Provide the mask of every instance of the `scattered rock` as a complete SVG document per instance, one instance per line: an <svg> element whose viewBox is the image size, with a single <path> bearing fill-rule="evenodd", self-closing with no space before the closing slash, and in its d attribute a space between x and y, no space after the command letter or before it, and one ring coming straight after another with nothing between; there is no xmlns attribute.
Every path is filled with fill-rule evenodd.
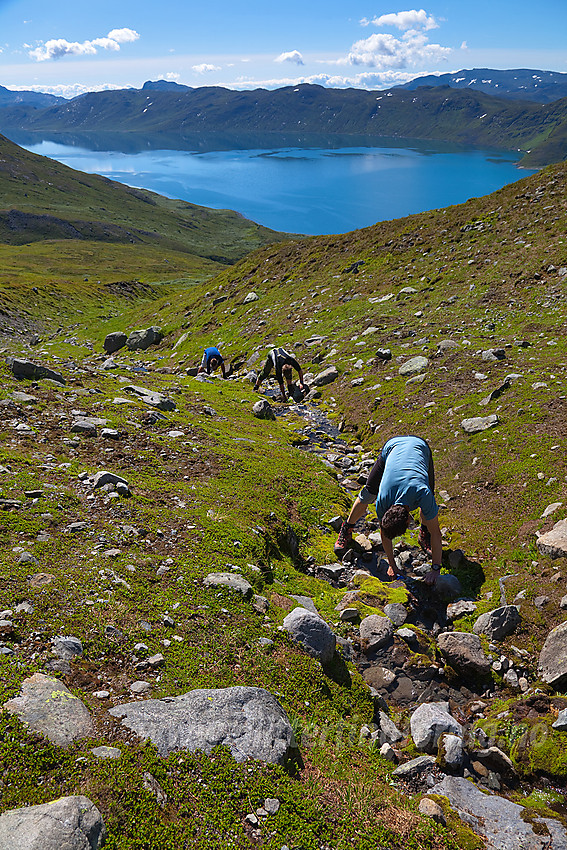
<svg viewBox="0 0 567 850"><path fill-rule="evenodd" d="M127 347L131 350L146 350L149 346L159 344L163 337L162 330L158 327L153 326L147 329L140 329L132 332L128 337L126 343Z"/></svg>
<svg viewBox="0 0 567 850"><path fill-rule="evenodd" d="M403 734L396 726L384 711L379 711L379 723L380 731L379 740L381 745L386 743L391 745L400 741L404 738Z"/></svg>
<svg viewBox="0 0 567 850"><path fill-rule="evenodd" d="M162 411L171 411L176 409L176 403L160 392L154 391L135 385L128 385L124 388L129 392L137 396L142 402Z"/></svg>
<svg viewBox="0 0 567 850"><path fill-rule="evenodd" d="M549 532L545 533L538 538L536 542L536 547L541 554L546 555L553 559L563 557L567 557L567 519L563 519L555 524Z"/></svg>
<svg viewBox="0 0 567 850"><path fill-rule="evenodd" d="M498 608L480 615L475 622L473 626L474 633L478 635L483 634L492 640L501 640L508 635L512 633L521 621L521 617L517 608L515 605L505 605Z"/></svg>
<svg viewBox="0 0 567 850"><path fill-rule="evenodd" d="M438 637L438 647L441 653L450 665L460 672L470 672L482 676L488 675L490 668L490 662L485 655L481 645L480 638L475 634L456 632L443 632Z"/></svg>
<svg viewBox="0 0 567 850"><path fill-rule="evenodd" d="M439 738L438 749L438 762L440 766L445 772L454 773L459 772L463 765L465 754L463 741L460 736L451 734L444 734Z"/></svg>
<svg viewBox="0 0 567 850"><path fill-rule="evenodd" d="M284 763L294 742L293 732L288 717L274 696L262 688L236 686L224 689L198 689L174 698L159 700L151 699L118 706L110 710L110 714L121 719L122 724L144 739L151 739L163 757L176 750L202 751L208 754L215 746L226 745L238 762L251 758L267 763Z"/></svg>
<svg viewBox="0 0 567 850"><path fill-rule="evenodd" d="M296 642L300 643L309 654L320 660L323 665L329 664L332 660L335 652L336 642L336 637L326 622L317 614L302 608L296 608L283 619L283 627Z"/></svg>
<svg viewBox="0 0 567 850"><path fill-rule="evenodd" d="M330 383L334 381L338 378L339 374L338 369L333 365L324 370L316 375L311 382L311 385L316 387L325 385Z"/></svg>
<svg viewBox="0 0 567 850"><path fill-rule="evenodd" d="M434 588L435 594L444 601L449 601L459 597L462 593L462 587L457 577L451 574L441 574L437 576Z"/></svg>
<svg viewBox="0 0 567 850"><path fill-rule="evenodd" d="M244 304L248 304L256 301L259 300L259 296L256 292L250 291L245 297L242 303Z"/></svg>
<svg viewBox="0 0 567 850"><path fill-rule="evenodd" d="M410 761L400 765L392 772L392 776L402 779L407 779L412 778L425 771L432 769L436 763L435 757L428 755L424 755L411 760Z"/></svg>
<svg viewBox="0 0 567 850"><path fill-rule="evenodd" d="M397 626L401 626L406 622L407 616L407 611L405 607L402 603L389 603L384 606L384 612L389 619Z"/></svg>
<svg viewBox="0 0 567 850"><path fill-rule="evenodd" d="M453 718L449 711L449 703L440 702L436 703L422 703L412 714L410 720L410 726L412 738L417 749L431 753L436 752L440 737L444 734L451 734L462 738L463 732L462 726Z"/></svg>
<svg viewBox="0 0 567 850"><path fill-rule="evenodd" d="M421 372L428 366L429 362L428 358L421 356L416 356L400 366L399 370L399 374L403 376L408 375L413 375Z"/></svg>
<svg viewBox="0 0 567 850"><path fill-rule="evenodd" d="M556 729L560 731L567 731L567 707L559 712L557 719L552 725Z"/></svg>
<svg viewBox="0 0 567 850"><path fill-rule="evenodd" d="M437 803L429 798L425 797L420 800L418 810L423 816L431 818L440 825L446 826L446 819L442 809Z"/></svg>
<svg viewBox="0 0 567 850"><path fill-rule="evenodd" d="M5 811L0 817L0 849L5 850L96 850L103 847L106 837L106 829L100 812L88 798L79 795L60 798L44 804Z"/></svg>
<svg viewBox="0 0 567 850"><path fill-rule="evenodd" d="M478 606L471 600L458 600L458 601L447 606L446 616L448 621L452 622L466 615L474 613Z"/></svg>
<svg viewBox="0 0 567 850"><path fill-rule="evenodd" d="M107 354L111 354L119 350L125 346L128 338L126 333L122 332L112 332L106 336L102 346Z"/></svg>
<svg viewBox="0 0 567 850"><path fill-rule="evenodd" d="M61 681L40 673L36 673L23 681L20 694L3 705L5 709L15 714L35 732L41 733L57 746L67 747L74 741L94 734L94 728L90 713L78 697L72 694Z"/></svg>
<svg viewBox="0 0 567 850"><path fill-rule="evenodd" d="M544 682L557 688L567 683L567 620L553 629L548 635L543 646L539 657L538 670Z"/></svg>
<svg viewBox="0 0 567 850"><path fill-rule="evenodd" d="M97 758L108 759L119 759L122 754L121 750L115 747L107 746L101 746L92 749L91 751Z"/></svg>
<svg viewBox="0 0 567 850"><path fill-rule="evenodd" d="M525 809L521 806L497 795L484 793L467 780L461 777L446 776L441 782L434 786L433 793L445 796L464 822L487 841L487 850L542 850L546 848L566 846L567 834L559 822L535 817L531 814L524 819Z"/></svg>
<svg viewBox="0 0 567 850"><path fill-rule="evenodd" d="M495 414L491 414L485 417L475 417L462 420L461 425L466 434L473 434L481 432L493 427L499 424L499 417Z"/></svg>
<svg viewBox="0 0 567 850"><path fill-rule="evenodd" d="M83 654L83 647L80 639L71 636L67 637L59 636L53 639L54 649L55 654L60 658L64 660L69 660L76 657L81 657Z"/></svg>
<svg viewBox="0 0 567 850"><path fill-rule="evenodd" d="M264 420L275 420L275 415L273 410L269 402L265 399L258 400L253 406L252 412L255 417Z"/></svg>
<svg viewBox="0 0 567 850"><path fill-rule="evenodd" d="M366 617L360 622L360 637L362 646L367 653L382 648L391 641L394 631L394 627L392 621L387 617L382 617L374 614Z"/></svg>
<svg viewBox="0 0 567 850"><path fill-rule="evenodd" d="M241 575L233 573L209 573L202 582L207 587L223 587L241 594L246 599L250 599L253 594L253 589L249 582Z"/></svg>
<svg viewBox="0 0 567 850"><path fill-rule="evenodd" d="M28 360L9 357L6 361L14 376L19 379L37 380L44 379L49 379L61 384L65 384L65 380L62 375L46 367Z"/></svg>
<svg viewBox="0 0 567 850"><path fill-rule="evenodd" d="M96 489L100 488L108 484L112 484L116 486L118 483L122 483L129 487L128 481L120 476L111 472L102 470L96 473L92 481L93 488Z"/></svg>

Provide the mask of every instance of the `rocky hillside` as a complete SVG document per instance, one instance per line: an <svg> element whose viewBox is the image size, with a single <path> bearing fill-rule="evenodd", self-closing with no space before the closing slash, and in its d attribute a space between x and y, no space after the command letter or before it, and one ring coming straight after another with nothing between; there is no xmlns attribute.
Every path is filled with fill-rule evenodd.
<svg viewBox="0 0 567 850"><path fill-rule="evenodd" d="M64 821L76 824L72 846L124 848L394 848L562 848L567 841L564 793L567 771L566 557L565 342L567 267L567 170L557 165L482 199L339 236L302 239L260 249L201 285L165 284L125 289L118 282L137 278L136 257L104 289L68 284L63 321L57 316L58 291L38 271L26 282L24 246L0 246L18 271L18 297L0 281L10 315L4 318L0 477L1 785L0 845L38 830L46 843ZM373 511L357 527L356 547L338 564L332 551L337 527L384 441L397 433L420 433L432 444L444 547L444 570L436 593L423 585L427 563L412 529L395 547L403 580L388 581ZM259 413L251 382L270 345L288 345L303 366L310 393L292 405L277 404L272 383ZM231 368L228 380L195 375L203 346L217 343Z"/></svg>
<svg viewBox="0 0 567 850"><path fill-rule="evenodd" d="M463 90L436 85L411 91L400 88L377 92L353 89L329 89L316 85L303 84L274 90L235 91L218 87L171 90L121 90L88 93L62 104L42 109L2 109L3 133L30 131L49 134L117 134L127 138L136 134L165 137L164 145L184 147L184 138L205 134L275 134L282 137L284 146L291 134L304 140L294 144L304 145L311 135L418 138L524 151L526 155L524 164L532 166L563 160L567 153L567 100L563 98L544 104L527 101L518 102L471 89Z"/></svg>

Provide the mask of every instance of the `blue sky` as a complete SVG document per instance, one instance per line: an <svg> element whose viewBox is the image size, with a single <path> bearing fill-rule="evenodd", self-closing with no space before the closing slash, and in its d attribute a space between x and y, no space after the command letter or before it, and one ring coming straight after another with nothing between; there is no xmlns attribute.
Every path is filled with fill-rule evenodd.
<svg viewBox="0 0 567 850"><path fill-rule="evenodd" d="M34 89L70 96L94 89L140 87L147 80L168 79L191 86L220 85L240 90L310 82L333 87L385 88L426 73L441 73L475 67L506 68L533 68L567 72L567 1L563 0L536 3L526 0L478 0L429 3L425 6L353 0L288 0L273 5L265 0L158 0L98 0L94 3L65 0L0 0L0 84L13 89Z"/></svg>

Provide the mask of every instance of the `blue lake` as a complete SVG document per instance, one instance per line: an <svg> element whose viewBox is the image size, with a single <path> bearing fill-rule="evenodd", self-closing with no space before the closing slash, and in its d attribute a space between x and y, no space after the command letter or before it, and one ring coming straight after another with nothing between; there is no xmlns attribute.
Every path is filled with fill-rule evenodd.
<svg viewBox="0 0 567 850"><path fill-rule="evenodd" d="M312 234L340 233L410 214L460 203L472 197L482 196L527 175L528 171L517 167L517 156L509 152L469 149L432 142L418 142L396 139L365 147L259 147L255 149L213 150L173 150L157 149L128 152L117 150L91 150L84 146L47 141L23 144L27 149L52 158L81 171L100 174L132 186L149 189L169 197L178 198L208 207L232 209L257 222L276 230Z"/></svg>

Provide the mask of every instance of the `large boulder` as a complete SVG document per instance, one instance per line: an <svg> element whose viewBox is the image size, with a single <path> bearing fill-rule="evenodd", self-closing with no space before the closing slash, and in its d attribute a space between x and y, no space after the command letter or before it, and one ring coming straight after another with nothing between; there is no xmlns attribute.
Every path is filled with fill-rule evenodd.
<svg viewBox="0 0 567 850"><path fill-rule="evenodd" d="M553 629L546 638L539 657L538 670L544 682L558 688L567 684L567 620Z"/></svg>
<svg viewBox="0 0 567 850"><path fill-rule="evenodd" d="M490 669L490 662L484 653L481 644L480 639L476 634L464 633L452 631L440 634L437 639L438 648L449 665L462 673L471 673L482 676L488 675Z"/></svg>
<svg viewBox="0 0 567 850"><path fill-rule="evenodd" d="M22 682L21 694L3 704L5 709L16 714L31 730L42 734L55 745L66 747L77 740L94 735L94 727L90 713L80 699L70 692L61 681L40 673L36 673Z"/></svg>
<svg viewBox="0 0 567 850"><path fill-rule="evenodd" d="M311 386L315 386L316 387L325 385L330 383L334 381L338 378L339 374L338 369L333 365L322 371L315 376L311 382Z"/></svg>
<svg viewBox="0 0 567 850"><path fill-rule="evenodd" d="M428 366L429 362L428 358L418 355L407 361L399 367L399 374L403 376L408 375L416 374L421 372Z"/></svg>
<svg viewBox="0 0 567 850"><path fill-rule="evenodd" d="M159 344L163 338L163 333L159 327L152 326L152 327L145 329L141 329L131 332L126 342L127 347L131 350L146 350L149 346Z"/></svg>
<svg viewBox="0 0 567 850"><path fill-rule="evenodd" d="M487 850L539 850L567 847L567 833L559 821L547 818L534 817L533 810L526 810L521 806L497 795L484 793L468 780L462 777L446 776L441 782L434 786L432 793L445 796L464 822L485 839ZM531 811L528 817L524 816Z"/></svg>
<svg viewBox="0 0 567 850"><path fill-rule="evenodd" d="M174 698L144 700L126 704L110 709L110 714L121 719L122 724L133 731L142 739L149 739L155 744L160 755L166 756L173 751L181 750L210 752L218 745L227 746L238 763L251 758L267 763L283 764L294 744L293 731L286 713L273 695L263 688L237 686L223 689L198 689Z"/></svg>
<svg viewBox="0 0 567 850"><path fill-rule="evenodd" d="M411 735L415 745L418 750L430 753L436 753L440 737L445 734L455 735L462 738L463 732L461 724L453 718L449 711L448 703L441 702L437 703L422 703L413 713L410 719L410 725Z"/></svg>
<svg viewBox="0 0 567 850"><path fill-rule="evenodd" d="M65 385L65 380L62 375L44 366L25 359L8 357L6 362L15 377L19 379L27 379L32 380L49 379Z"/></svg>
<svg viewBox="0 0 567 850"><path fill-rule="evenodd" d="M331 662L335 653L336 637L326 622L319 615L301 607L292 610L283 620L283 628L287 631L294 641L298 642L309 654L318 659L325 665Z"/></svg>
<svg viewBox="0 0 567 850"><path fill-rule="evenodd" d="M484 634L489 638L495 640L501 640L508 635L512 633L521 621L521 617L517 608L515 605L505 605L498 608L480 615L475 622L473 626L474 633L478 635Z"/></svg>
<svg viewBox="0 0 567 850"><path fill-rule="evenodd" d="M126 333L122 332L112 332L106 336L103 345L105 352L111 354L119 350L125 346L128 338Z"/></svg>
<svg viewBox="0 0 567 850"><path fill-rule="evenodd" d="M387 617L382 617L374 614L366 617L361 621L359 629L361 643L365 651L370 652L382 648L390 642L394 633L394 626L391 620Z"/></svg>
<svg viewBox="0 0 567 850"><path fill-rule="evenodd" d="M104 845L106 837L105 825L100 812L88 798L79 795L60 798L48 803L5 811L0 817L0 850L97 850Z"/></svg>
<svg viewBox="0 0 567 850"><path fill-rule="evenodd" d="M567 519L563 519L555 524L550 531L540 536L536 542L537 548L541 554L549 556L553 559L561 557L567 557Z"/></svg>

